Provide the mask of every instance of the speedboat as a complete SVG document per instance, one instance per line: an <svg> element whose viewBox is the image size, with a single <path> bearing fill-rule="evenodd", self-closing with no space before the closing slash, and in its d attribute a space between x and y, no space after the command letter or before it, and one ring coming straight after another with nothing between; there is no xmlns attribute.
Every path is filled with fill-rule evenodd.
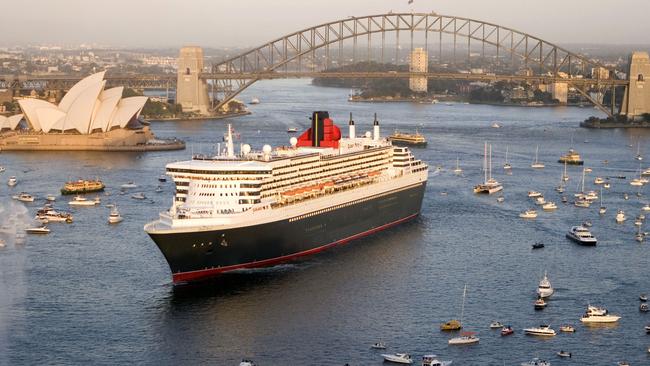
<svg viewBox="0 0 650 366"><path fill-rule="evenodd" d="M604 179L600 177L596 177L594 180L594 184L598 185L606 183Z"/></svg>
<svg viewBox="0 0 650 366"><path fill-rule="evenodd" d="M371 345L371 349L379 349L381 350L386 349L386 346L384 342L380 341Z"/></svg>
<svg viewBox="0 0 650 366"><path fill-rule="evenodd" d="M533 198L542 196L542 193L541 193L537 191L529 191L528 193L528 197Z"/></svg>
<svg viewBox="0 0 650 366"><path fill-rule="evenodd" d="M521 218L528 219L533 219L537 217L537 211L535 210L527 210L524 212L519 214L520 219Z"/></svg>
<svg viewBox="0 0 650 366"><path fill-rule="evenodd" d="M544 243L538 242L536 242L536 243L532 245L532 249L541 249L545 247Z"/></svg>
<svg viewBox="0 0 650 366"><path fill-rule="evenodd" d="M605 183L604 183L603 187L606 189L610 189L611 187L611 183L607 182Z"/></svg>
<svg viewBox="0 0 650 366"><path fill-rule="evenodd" d="M490 323L490 329L496 329L503 328L503 324L497 321Z"/></svg>
<svg viewBox="0 0 650 366"><path fill-rule="evenodd" d="M72 201L69 201L68 204L72 206L93 206L97 205L101 203L101 201L99 197L97 197L93 200L88 200L87 198L80 196L75 196Z"/></svg>
<svg viewBox="0 0 650 366"><path fill-rule="evenodd" d="M546 204L545 198L542 196L540 196L535 198L535 204L538 205L542 205Z"/></svg>
<svg viewBox="0 0 650 366"><path fill-rule="evenodd" d="M541 325L538 327L524 328L524 333L528 335L541 336L555 336L556 334L555 330L554 330L548 325Z"/></svg>
<svg viewBox="0 0 650 366"><path fill-rule="evenodd" d="M449 339L448 344L451 345L461 345L474 344L479 342L479 337L476 336L474 332L464 332L458 337L456 337Z"/></svg>
<svg viewBox="0 0 650 366"><path fill-rule="evenodd" d="M593 236L587 228L583 226L573 226L566 235L567 238L574 241L579 244L587 246L594 246L597 244L597 240L595 236Z"/></svg>
<svg viewBox="0 0 650 366"><path fill-rule="evenodd" d="M650 210L650 203L646 203L641 209L643 211L649 212Z"/></svg>
<svg viewBox="0 0 650 366"><path fill-rule="evenodd" d="M116 224L124 220L115 206L111 211L108 218L108 223L111 224Z"/></svg>
<svg viewBox="0 0 650 366"><path fill-rule="evenodd" d="M641 303L639 307L639 310L642 312L646 312L650 311L650 308L647 303Z"/></svg>
<svg viewBox="0 0 650 366"><path fill-rule="evenodd" d="M586 323L611 323L618 322L621 316L609 314L608 310L604 308L601 308L590 305L589 304L586 313L580 318L581 322Z"/></svg>
<svg viewBox="0 0 650 366"><path fill-rule="evenodd" d="M639 300L642 302L646 302L648 299L647 295L645 294L640 294L639 296Z"/></svg>
<svg viewBox="0 0 650 366"><path fill-rule="evenodd" d="M557 356L565 358L571 358L571 354L572 353L561 350L562 351L557 352Z"/></svg>
<svg viewBox="0 0 650 366"><path fill-rule="evenodd" d="M645 329L646 333L650 333L650 325L646 325L644 328Z"/></svg>
<svg viewBox="0 0 650 366"><path fill-rule="evenodd" d="M70 213L60 212L50 208L46 208L38 211L35 219L43 223L56 222L60 222L73 223L73 217Z"/></svg>
<svg viewBox="0 0 650 366"><path fill-rule="evenodd" d="M496 201L499 203L501 203L505 201L505 198L502 196L498 196L500 197L497 197Z"/></svg>
<svg viewBox="0 0 650 366"><path fill-rule="evenodd" d="M287 133L295 133L299 130L298 129L294 127L289 127L291 128L287 128Z"/></svg>
<svg viewBox="0 0 650 366"><path fill-rule="evenodd" d="M510 326L506 326L502 328L500 333L502 337L503 336L507 336L513 334L514 332L513 328Z"/></svg>
<svg viewBox="0 0 650 366"><path fill-rule="evenodd" d="M25 231L26 233L31 234L46 234L50 233L50 229L44 225L39 227L26 228Z"/></svg>
<svg viewBox="0 0 650 366"><path fill-rule="evenodd" d="M163 190L161 186L157 186L155 190L156 193L160 193L164 191Z"/></svg>
<svg viewBox="0 0 650 366"><path fill-rule="evenodd" d="M561 332L575 333L575 328L573 326L569 325L563 325L559 328Z"/></svg>
<svg viewBox="0 0 650 366"><path fill-rule="evenodd" d="M551 366L550 362L543 360L542 360L538 358L535 358L528 362L521 363L521 366Z"/></svg>
<svg viewBox="0 0 650 366"><path fill-rule="evenodd" d="M50 202L54 202L56 199L55 195L49 194L46 196L46 200Z"/></svg>
<svg viewBox="0 0 650 366"><path fill-rule="evenodd" d="M8 179L7 184L8 186L12 187L16 185L17 185L17 180L15 176L12 176Z"/></svg>
<svg viewBox="0 0 650 366"><path fill-rule="evenodd" d="M142 200L146 199L146 197L143 192L139 192L132 195L131 198L135 199Z"/></svg>
<svg viewBox="0 0 650 366"><path fill-rule="evenodd" d="M543 210L546 211L552 211L557 209L557 205L553 202L550 201L542 205Z"/></svg>
<svg viewBox="0 0 650 366"><path fill-rule="evenodd" d="M19 201L24 202L32 202L34 201L34 197L28 193L22 192L18 195L14 195L12 198Z"/></svg>
<svg viewBox="0 0 650 366"><path fill-rule="evenodd" d="M395 354L384 354L380 355L384 358L385 361L402 364L411 364L414 362L409 354L401 353L397 353Z"/></svg>
<svg viewBox="0 0 650 366"><path fill-rule="evenodd" d="M121 185L121 188L124 189L136 188L139 186L132 181L129 182Z"/></svg>
<svg viewBox="0 0 650 366"><path fill-rule="evenodd" d="M540 280L537 291L538 296L543 299L543 298L547 298L552 296L554 292L554 290L547 276L547 274L545 271L544 277Z"/></svg>
<svg viewBox="0 0 650 366"><path fill-rule="evenodd" d="M239 362L239 366L256 366L256 364L253 360L249 359L242 359L240 363Z"/></svg>
<svg viewBox="0 0 650 366"><path fill-rule="evenodd" d="M623 223L626 219L625 212L622 210L618 210L616 215L615 220L617 223Z"/></svg>
<svg viewBox="0 0 650 366"><path fill-rule="evenodd" d="M536 310L540 310L544 309L547 305L547 304L544 300L544 299L540 297L540 298L537 299L534 304L534 307Z"/></svg>
<svg viewBox="0 0 650 366"><path fill-rule="evenodd" d="M424 355L422 359L422 366L448 366L452 364L452 361L442 361L438 360L436 355L431 354L429 355Z"/></svg>

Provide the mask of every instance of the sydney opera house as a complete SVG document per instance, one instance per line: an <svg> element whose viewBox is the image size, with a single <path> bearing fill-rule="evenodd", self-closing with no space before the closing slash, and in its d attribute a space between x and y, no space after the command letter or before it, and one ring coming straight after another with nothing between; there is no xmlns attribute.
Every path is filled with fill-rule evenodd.
<svg viewBox="0 0 650 366"><path fill-rule="evenodd" d="M138 118L148 98L141 96L122 98L123 87L105 89L104 71L83 78L69 90L57 105L39 99L25 98L18 101L23 114L7 117L0 117L0 149L7 150L105 150L109 151L150 150L163 150L184 148L184 144L176 140L160 140L155 138L148 126L141 123Z"/></svg>

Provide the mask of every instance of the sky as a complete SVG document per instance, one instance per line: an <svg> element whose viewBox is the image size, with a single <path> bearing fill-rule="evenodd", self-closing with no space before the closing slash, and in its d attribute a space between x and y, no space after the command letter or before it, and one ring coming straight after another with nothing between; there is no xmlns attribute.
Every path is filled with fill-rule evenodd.
<svg viewBox="0 0 650 366"><path fill-rule="evenodd" d="M148 48L177 47L188 44L217 48L230 47L249 47L263 44L277 37L319 24L349 17L394 12L435 12L439 14L468 17L510 27L558 44L584 43L599 44L650 44L650 0L415 0L410 4L406 0L127 0L0 0L3 10L0 20L0 46L34 44L97 44L124 47L141 47Z"/></svg>

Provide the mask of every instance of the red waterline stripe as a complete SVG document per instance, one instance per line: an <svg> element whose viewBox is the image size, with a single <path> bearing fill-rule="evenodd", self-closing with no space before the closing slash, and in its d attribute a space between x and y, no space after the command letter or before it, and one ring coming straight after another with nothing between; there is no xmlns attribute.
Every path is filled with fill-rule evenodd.
<svg viewBox="0 0 650 366"><path fill-rule="evenodd" d="M175 273L172 276L174 283L188 282L215 276L222 273L243 268L253 268L269 266L283 262L289 261L300 257L315 254L340 244L344 244L353 240L375 233L415 218L420 213L417 213L398 220L378 227L319 247L304 251L284 256L258 261L222 267L187 272Z"/></svg>

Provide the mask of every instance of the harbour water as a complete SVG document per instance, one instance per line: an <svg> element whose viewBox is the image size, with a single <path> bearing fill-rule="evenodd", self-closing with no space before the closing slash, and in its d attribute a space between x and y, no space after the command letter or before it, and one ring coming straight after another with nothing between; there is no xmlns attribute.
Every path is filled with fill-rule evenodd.
<svg viewBox="0 0 650 366"><path fill-rule="evenodd" d="M550 359L554 364L611 365L625 359L633 365L650 364L650 337L642 330L650 315L638 311L640 293L649 292L650 244L635 242L633 220L650 196L650 189L628 185L639 166L635 158L638 140L647 165L650 160L650 131L580 129L577 123L598 112L590 108L525 108L454 104L347 103L347 90L315 87L304 80L260 82L241 95L241 100L260 99L251 116L217 121L154 122L152 128L159 137L179 137L187 142L187 151L136 153L53 152L1 153L0 204L3 222L27 207L30 216L69 179L100 177L107 184L107 195L101 194L102 207L68 208L67 198L58 197L55 207L74 212L73 224L50 224L50 235L28 237L25 244L10 243L0 250L0 365L64 364L123 364L164 365L191 364L236 365L242 357L252 358L260 365L380 365L382 357L368 346L380 339L387 343L389 352L409 352L417 359L429 352L460 365L517 365L534 357ZM258 149L264 144L288 145L288 127L308 128L311 110L328 110L346 135L348 112L352 112L359 132L371 130L373 113L378 113L383 133L417 129L427 137L429 146L414 153L429 164L431 172L420 218L410 223L297 262L266 269L229 274L199 286L172 287L167 263L141 227L170 205L173 192L172 183L162 183L163 193L153 192L167 162L188 159L191 153L212 153L222 138L226 124L231 122L243 141ZM586 209L562 204L555 190L563 168L556 160L571 147L577 149L593 172L587 175L587 187L595 190L594 177L626 175L628 180L611 179L612 188L603 192L607 215L599 217L597 203ZM439 332L440 323L459 316L463 285L468 288L464 319L465 329L479 332L480 344L461 348L446 345L452 334ZM496 196L475 196L471 188L482 180L483 141L493 144L493 175L504 184L505 203L496 203ZM578 320L590 302L623 316L618 326L585 328ZM560 206L555 213L540 213L536 220L524 221L517 214L534 206L525 192L536 189ZM565 231L589 218L600 243L592 248L578 246L564 238ZM548 323L557 330L561 324L572 323L578 332L545 339L523 336L522 328ZM533 310L537 283L546 270L556 290L545 311ZM572 197L579 185L581 168L570 166L566 196ZM514 326L515 335L503 338L488 327L495 320ZM117 225L107 225L108 203L115 203L125 220ZM10 197L22 190L42 198L31 204L15 203ZM540 159L547 168L533 171L530 167L538 143ZM514 174L506 176L502 168L507 145ZM624 209L630 218L624 225L614 223L615 210ZM120 195L120 184L134 181L140 186ZM570 361L559 360L554 353L562 349L573 353ZM5 183L9 176L16 175L20 184L10 189ZM129 198L135 192L144 192L150 199L142 201ZM452 174L458 156L464 175ZM531 243L545 242L545 249L531 251ZM501 129L489 127L497 120Z"/></svg>

